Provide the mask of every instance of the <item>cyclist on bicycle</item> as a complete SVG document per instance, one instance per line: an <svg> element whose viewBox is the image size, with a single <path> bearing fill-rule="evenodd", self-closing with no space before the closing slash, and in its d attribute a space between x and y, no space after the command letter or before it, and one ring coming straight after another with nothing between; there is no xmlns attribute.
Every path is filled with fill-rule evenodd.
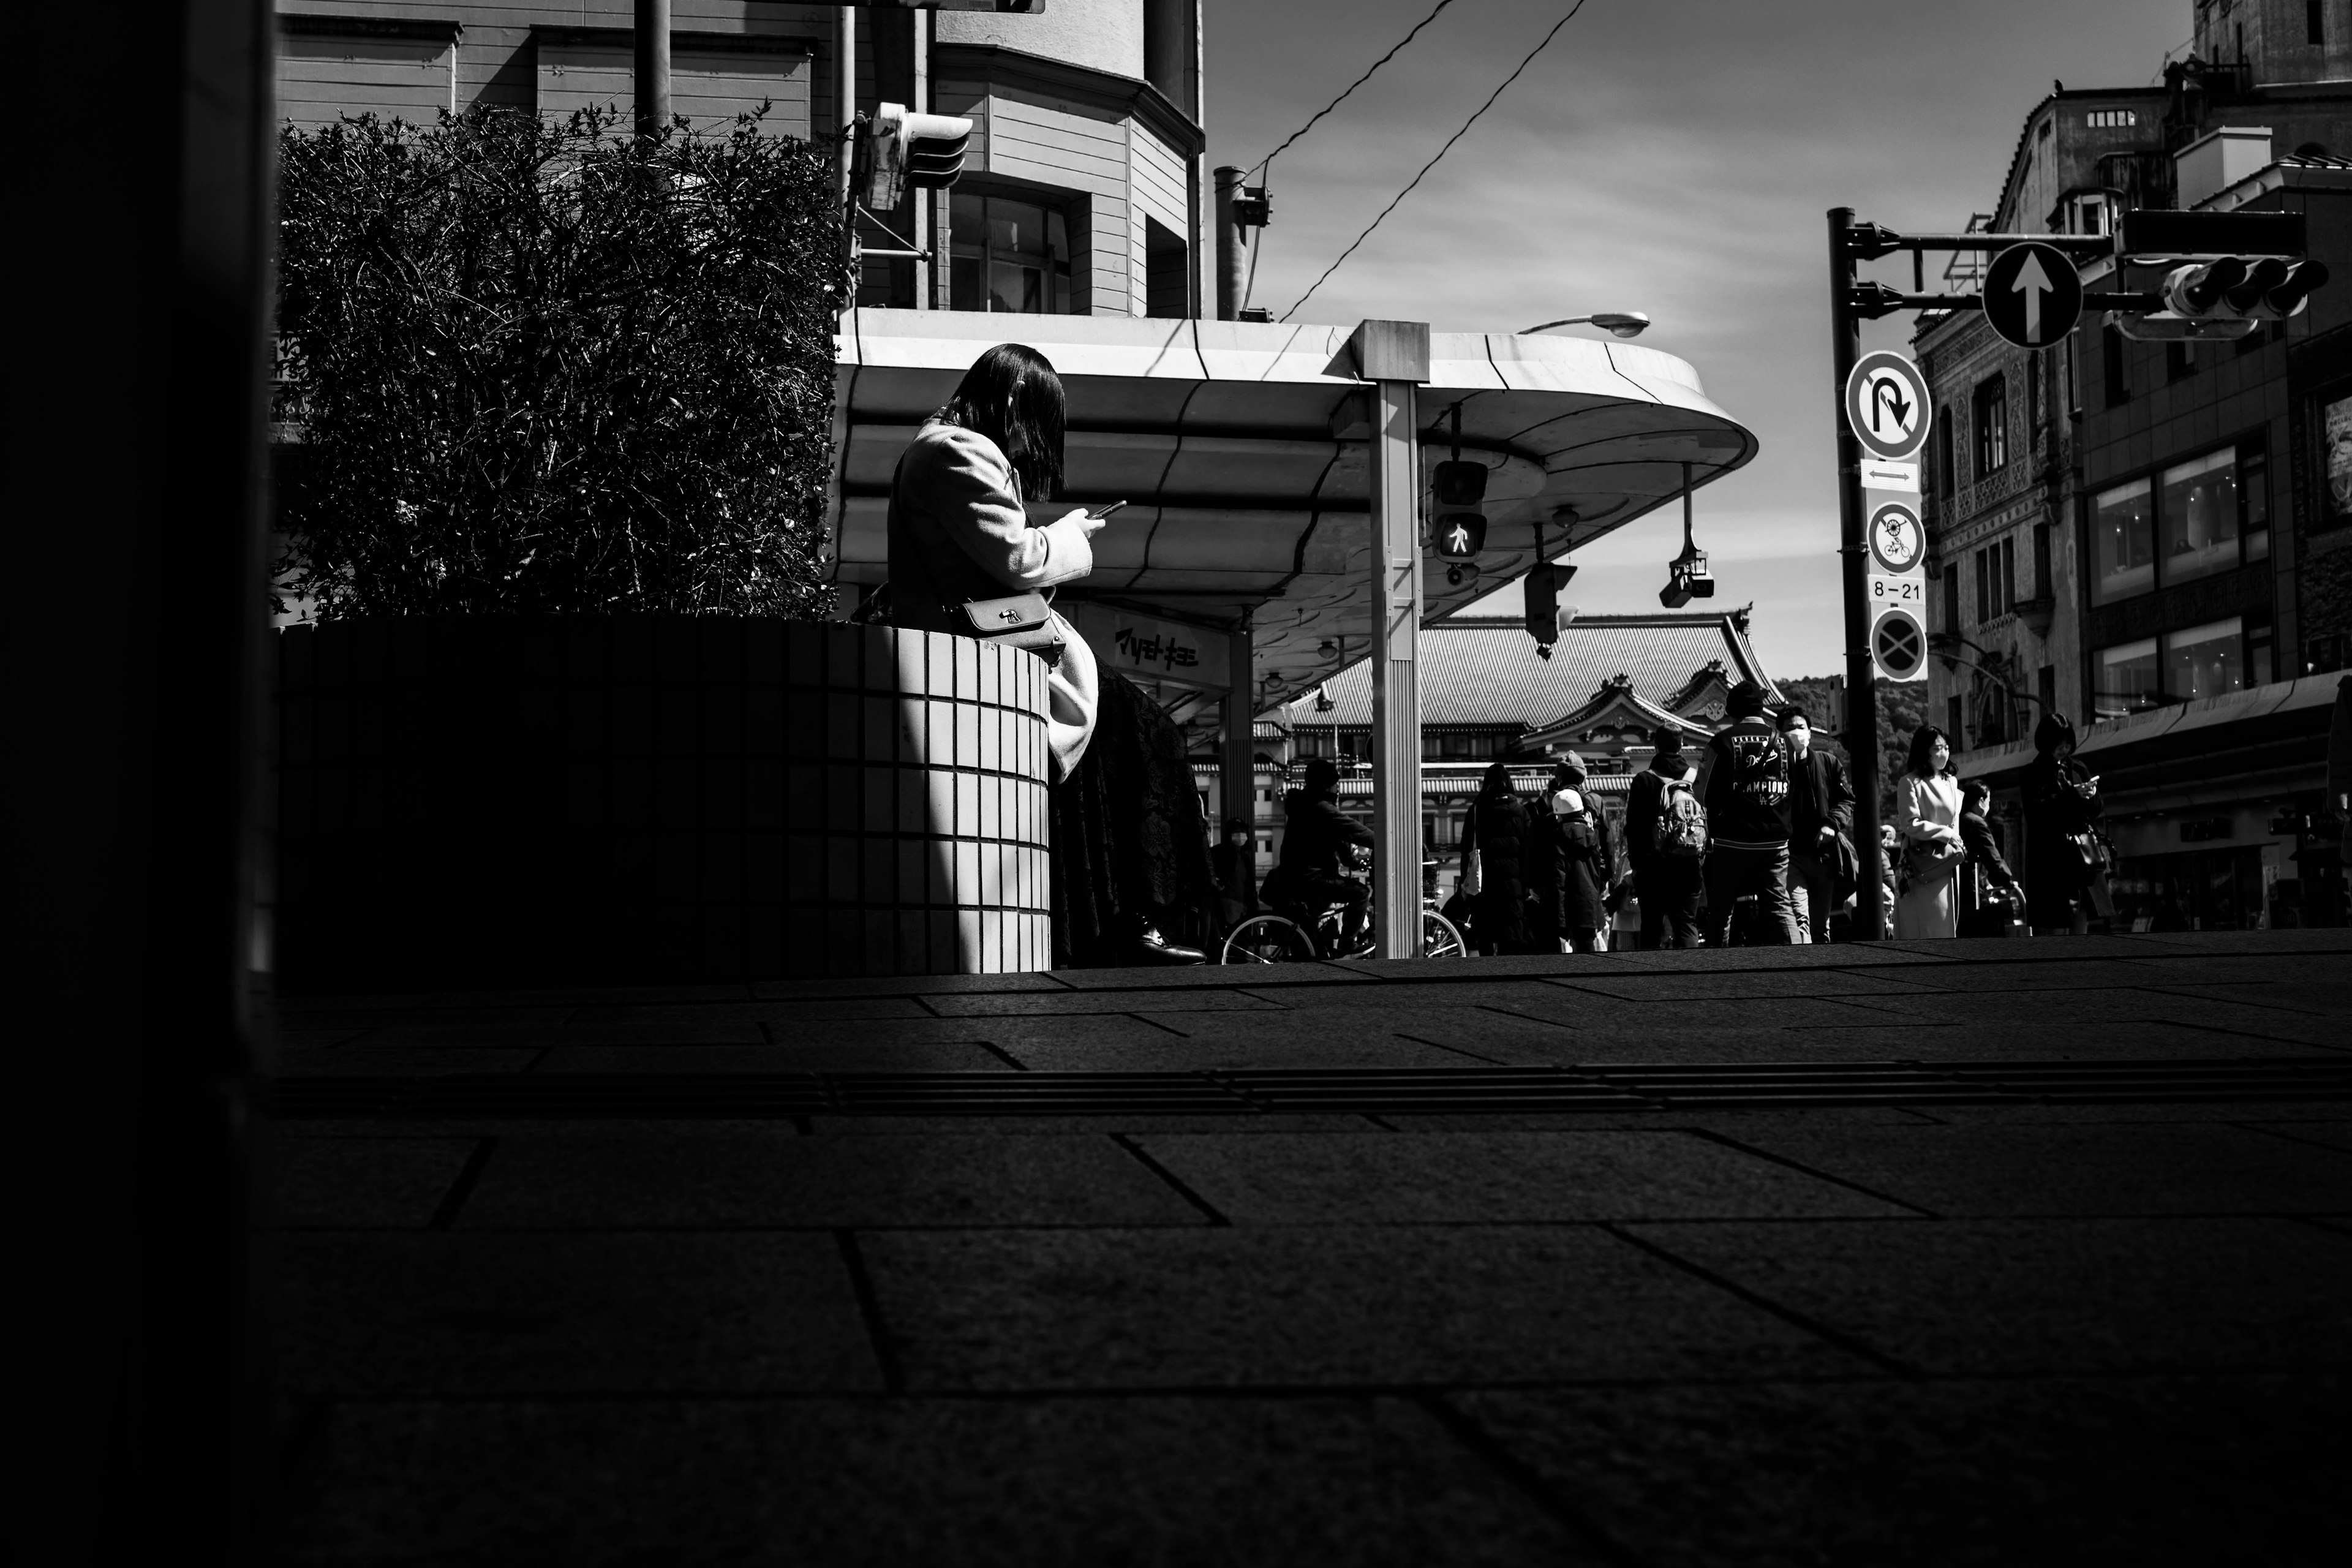
<svg viewBox="0 0 2352 1568"><path fill-rule="evenodd" d="M1370 893L1366 884L1344 874L1346 868L1368 863L1373 841L1372 832L1341 814L1336 804L1338 768L1328 759L1315 758L1306 765L1303 787L1290 791L1285 795L1286 826L1278 863L1260 893L1269 904L1298 906L1308 917L1299 923L1311 930L1321 910L1338 906L1344 910L1339 950L1349 953L1365 944Z"/></svg>

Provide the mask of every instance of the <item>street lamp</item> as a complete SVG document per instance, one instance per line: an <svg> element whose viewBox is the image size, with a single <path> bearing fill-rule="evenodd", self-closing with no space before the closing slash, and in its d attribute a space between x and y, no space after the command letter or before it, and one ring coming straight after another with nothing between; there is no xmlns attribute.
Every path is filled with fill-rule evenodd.
<svg viewBox="0 0 2352 1568"><path fill-rule="evenodd" d="M1561 326L1586 324L1601 327L1618 338L1630 339L1639 336L1652 322L1646 312L1602 312L1552 321L1524 330L1519 335L1528 335Z"/></svg>

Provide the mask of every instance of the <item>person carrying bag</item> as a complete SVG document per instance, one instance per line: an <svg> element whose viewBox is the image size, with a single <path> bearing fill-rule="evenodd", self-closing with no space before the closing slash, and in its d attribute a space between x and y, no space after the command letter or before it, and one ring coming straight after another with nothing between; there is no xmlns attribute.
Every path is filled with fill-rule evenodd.
<svg viewBox="0 0 2352 1568"><path fill-rule="evenodd" d="M1091 538L1105 522L1079 509L1043 525L1030 521L1024 503L1051 498L1061 485L1066 407L1062 385L1049 361L1024 344L992 346L968 370L950 399L919 429L895 470L888 512L888 618L898 627L945 632L1023 647L1050 664L1048 732L1055 781L1076 768L1094 732L1100 699L1097 664L1080 634L1051 606L1051 589L1092 573Z"/></svg>

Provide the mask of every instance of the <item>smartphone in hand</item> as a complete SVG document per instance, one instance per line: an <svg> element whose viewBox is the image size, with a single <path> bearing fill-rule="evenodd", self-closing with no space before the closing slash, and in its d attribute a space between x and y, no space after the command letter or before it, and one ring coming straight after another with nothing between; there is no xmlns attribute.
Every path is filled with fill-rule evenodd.
<svg viewBox="0 0 2352 1568"><path fill-rule="evenodd" d="M1088 510L1087 514L1089 518L1098 521L1107 519L1114 513L1129 504L1127 500L1121 500Z"/></svg>

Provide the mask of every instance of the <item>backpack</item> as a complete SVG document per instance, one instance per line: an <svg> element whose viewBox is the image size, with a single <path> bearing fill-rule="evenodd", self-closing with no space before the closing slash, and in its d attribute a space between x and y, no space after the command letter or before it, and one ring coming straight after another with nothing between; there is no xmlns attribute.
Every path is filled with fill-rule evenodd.
<svg viewBox="0 0 2352 1568"><path fill-rule="evenodd" d="M1681 858L1696 858L1704 853L1707 840L1706 812L1685 784L1668 780L1663 785L1655 833L1656 847L1661 856Z"/></svg>

